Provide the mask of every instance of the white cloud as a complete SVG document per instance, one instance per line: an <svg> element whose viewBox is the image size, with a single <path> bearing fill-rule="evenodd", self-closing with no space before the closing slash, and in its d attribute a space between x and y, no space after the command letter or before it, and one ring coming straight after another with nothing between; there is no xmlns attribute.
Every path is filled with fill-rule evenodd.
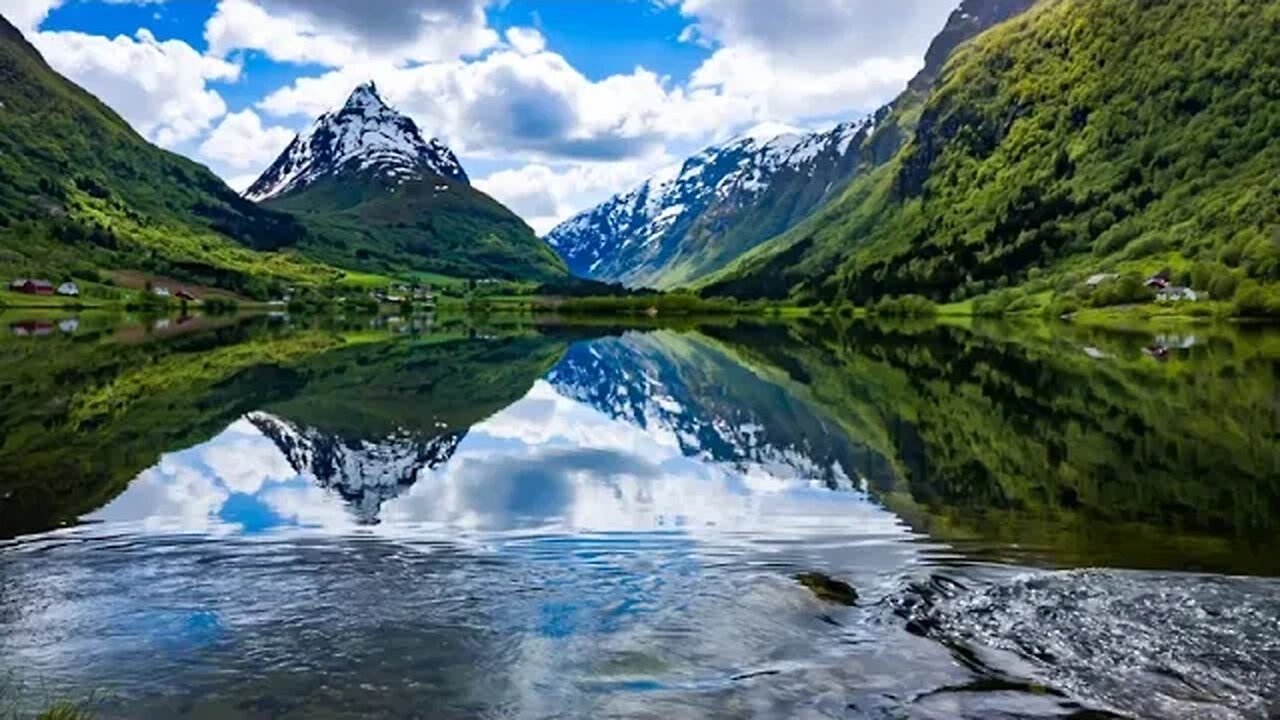
<svg viewBox="0 0 1280 720"><path fill-rule="evenodd" d="M64 0L0 0L0 16L2 16L24 33L28 33L38 27L53 9L61 5Z"/></svg>
<svg viewBox="0 0 1280 720"><path fill-rule="evenodd" d="M295 136L294 130L278 126L264 127L258 114L250 108L239 112L226 115L200 146L200 152L202 156L236 170L261 169L272 161L285 149Z"/></svg>
<svg viewBox="0 0 1280 720"><path fill-rule="evenodd" d="M512 27L506 31L507 41L516 51L523 55L534 55L546 49L546 38L537 29L525 27Z"/></svg>
<svg viewBox="0 0 1280 720"><path fill-rule="evenodd" d="M335 68L362 62L429 62L447 60L478 53L498 43L497 33L488 27L482 0L221 0L206 27L206 36L211 52L222 56L237 50L257 50L280 62L316 63Z"/></svg>
<svg viewBox="0 0 1280 720"><path fill-rule="evenodd" d="M590 160L628 160L652 155L673 138L701 138L728 130L748 108L713 91L673 89L668 79L644 69L591 81L557 53L545 51L526 56L511 50L498 50L478 60L435 63L406 68L373 64L356 64L318 76L302 78L266 97L257 107L273 115L314 117L341 104L355 85L373 78L388 101L414 118L426 133L438 136L460 152L473 156L549 161Z"/></svg>
<svg viewBox="0 0 1280 720"><path fill-rule="evenodd" d="M722 48L696 70L690 82L691 87L709 90L727 98L734 98L748 108L752 117L793 121L824 117L873 109L896 95L924 64L920 57L910 56L895 58L875 57L827 71L821 71L803 64L782 62L770 54L746 47Z"/></svg>
<svg viewBox="0 0 1280 720"><path fill-rule="evenodd" d="M259 113L309 120L340 105L355 85L373 78L388 100L468 159L485 158L514 164L477 182L523 215L540 231L612 193L631 186L673 152L719 141L764 120L801 125L860 115L894 96L918 68L928 40L941 26L956 0L907 0L892 4L871 0L814 0L787 6L783 19L774 0L651 0L678 9L691 23L682 38L711 48L711 55L687 78L668 78L642 66L605 78L588 77L548 46L543 33L534 27L510 27L501 36L489 24L485 10L492 0L220 0L206 26L207 56L178 41L159 42L148 32L112 39L76 33L41 33L34 39L53 65L118 109L147 137L169 147L194 148L235 186L246 185L293 137L280 121L265 122ZM243 51L260 52L280 62L320 64L330 71L297 80L268 94L251 109L227 115L227 106L209 82L236 80L240 68L232 62ZM0 10L24 27L36 27L61 0L0 0Z"/></svg>
<svg viewBox="0 0 1280 720"><path fill-rule="evenodd" d="M956 5L956 0L901 0L891 3L880 0L810 0L788 4L782 13L776 0L661 0L664 4L677 6L694 23L685 35L686 39L696 38L723 47L750 47L788 63L830 69L879 57L922 56L926 45Z"/></svg>
<svg viewBox="0 0 1280 720"><path fill-rule="evenodd" d="M689 86L739 100L755 118L791 122L870 110L891 99L922 66L924 50L955 5L955 0L905 0L891 4L875 0L812 0L787 5L785 18L780 18L777 4L771 0L661 0L664 4L675 5L693 22L681 37L716 49L694 73Z"/></svg>
<svg viewBox="0 0 1280 720"><path fill-rule="evenodd" d="M200 135L225 113L227 108L221 95L207 86L210 81L232 81L238 78L241 69L237 65L201 54L184 42L175 40L159 41L149 30L141 29L132 37L122 35L112 38L76 32L40 32L30 38L53 67L97 96L124 116L139 132L160 145L171 147Z"/></svg>
<svg viewBox="0 0 1280 720"><path fill-rule="evenodd" d="M540 235L544 235L557 225L582 209L596 205L618 192L636 185L661 167L673 162L674 158L659 154L637 160L602 163L558 164L554 167L541 163L531 163L521 167L498 171L475 181L475 185L523 217Z"/></svg>

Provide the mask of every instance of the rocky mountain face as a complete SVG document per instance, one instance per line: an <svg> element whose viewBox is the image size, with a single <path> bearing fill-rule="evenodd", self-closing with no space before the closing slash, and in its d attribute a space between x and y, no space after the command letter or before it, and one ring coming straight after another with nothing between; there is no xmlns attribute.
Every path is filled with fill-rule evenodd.
<svg viewBox="0 0 1280 720"><path fill-rule="evenodd" d="M393 186L409 180L432 176L455 182L468 183L468 177L454 153L437 139L426 140L413 120L391 108L383 101L373 82L357 87L340 110L322 115L309 129L296 137L283 153L245 193L253 201L263 201L305 189L324 178L351 175L371 177Z"/></svg>
<svg viewBox="0 0 1280 720"><path fill-rule="evenodd" d="M764 139L746 137L708 148L679 165L661 172L635 188L573 218L554 229L545 239L565 260L573 274L603 281L619 281L629 285L667 287L716 267L720 253L705 253L684 241L730 230L746 211L758 205L774 185L810 182L828 188L838 177L848 173L849 150L869 128L869 121L842 124L825 133L789 134Z"/></svg>
<svg viewBox="0 0 1280 720"><path fill-rule="evenodd" d="M964 0L929 47L923 68L900 97L862 120L840 124L831 130L806 134L790 134L764 140L745 138L707 149L678 166L561 224L545 237L574 274L598 280L664 288L690 284L725 267L761 243L792 228L843 191L858 173L891 160L909 136L915 113L953 50L965 41L1029 8L1036 0Z"/></svg>
<svg viewBox="0 0 1280 720"><path fill-rule="evenodd" d="M454 432L427 439L404 434L376 440L350 440L298 425L288 420L267 413L257 412L249 415L248 420L278 447L294 471L323 488L336 492L348 503L360 523L377 524L382 505L411 487L423 471L440 466L450 459L466 433Z"/></svg>
<svg viewBox="0 0 1280 720"><path fill-rule="evenodd" d="M456 155L438 139L427 140L413 120L388 106L371 82L356 88L343 107L320 117L308 130L297 136L245 195L269 209L286 212L300 219L309 232L301 244L301 253L338 267L389 275L412 271L430 272L453 277L541 281L561 280L567 275L563 262L515 213L473 187Z"/></svg>
<svg viewBox="0 0 1280 720"><path fill-rule="evenodd" d="M772 476L819 482L833 489L854 489L862 487L856 469L865 465L868 449L858 446L808 406L795 400L777 386L763 382L706 344L669 332L600 340L572 347L547 378L560 395L588 404L604 414L675 442L685 456L723 464L745 475L761 468Z"/></svg>

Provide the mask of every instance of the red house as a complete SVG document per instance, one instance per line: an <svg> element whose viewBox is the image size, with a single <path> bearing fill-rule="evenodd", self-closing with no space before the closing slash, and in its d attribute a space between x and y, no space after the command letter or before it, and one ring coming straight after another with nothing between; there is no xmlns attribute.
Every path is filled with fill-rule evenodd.
<svg viewBox="0 0 1280 720"><path fill-rule="evenodd" d="M52 295L55 291L53 284L48 281L35 279L18 279L11 282L10 287L11 291L27 294L36 295Z"/></svg>

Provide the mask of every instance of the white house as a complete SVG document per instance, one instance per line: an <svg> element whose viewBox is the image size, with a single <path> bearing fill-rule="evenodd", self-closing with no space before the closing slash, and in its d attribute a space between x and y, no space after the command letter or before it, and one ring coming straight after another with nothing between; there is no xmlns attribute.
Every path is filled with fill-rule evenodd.
<svg viewBox="0 0 1280 720"><path fill-rule="evenodd" d="M1198 301L1199 297L1198 293L1192 289L1187 287L1175 286L1170 285L1157 291L1157 300L1161 302L1179 302L1181 301L1194 302Z"/></svg>
<svg viewBox="0 0 1280 720"><path fill-rule="evenodd" d="M73 282L65 282L56 289L57 294L59 295L71 297L76 297L80 295L80 291L77 285Z"/></svg>
<svg viewBox="0 0 1280 720"><path fill-rule="evenodd" d="M155 287L153 290L153 294L158 297L170 297L171 293L167 288L163 287Z"/></svg>

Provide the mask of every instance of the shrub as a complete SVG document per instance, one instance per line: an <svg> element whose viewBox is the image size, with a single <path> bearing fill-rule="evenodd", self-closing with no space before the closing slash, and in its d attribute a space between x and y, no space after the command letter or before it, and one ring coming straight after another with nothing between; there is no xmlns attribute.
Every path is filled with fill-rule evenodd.
<svg viewBox="0 0 1280 720"><path fill-rule="evenodd" d="M1140 276L1131 273L1122 276L1117 279L1104 283L1094 290L1090 298L1090 304L1094 307L1104 307L1118 305L1149 302L1154 299L1155 295L1154 291L1146 287L1143 280Z"/></svg>
<svg viewBox="0 0 1280 720"><path fill-rule="evenodd" d="M1238 275L1224 267L1219 266L1220 269L1216 271L1207 288L1213 298L1217 299L1226 300L1230 299L1235 296L1240 280Z"/></svg>
<svg viewBox="0 0 1280 720"><path fill-rule="evenodd" d="M899 298L885 297L870 306L867 311L873 315L892 316L919 317L937 315L937 307L935 303L924 297L917 295L907 295Z"/></svg>
<svg viewBox="0 0 1280 720"><path fill-rule="evenodd" d="M1239 287L1236 293L1233 308L1233 314L1240 317L1267 317L1280 316L1280 295L1268 290L1253 280L1245 280Z"/></svg>
<svg viewBox="0 0 1280 720"><path fill-rule="evenodd" d="M202 305L204 312L215 315L233 314L239 310L239 304L235 299L214 297L204 301Z"/></svg>

